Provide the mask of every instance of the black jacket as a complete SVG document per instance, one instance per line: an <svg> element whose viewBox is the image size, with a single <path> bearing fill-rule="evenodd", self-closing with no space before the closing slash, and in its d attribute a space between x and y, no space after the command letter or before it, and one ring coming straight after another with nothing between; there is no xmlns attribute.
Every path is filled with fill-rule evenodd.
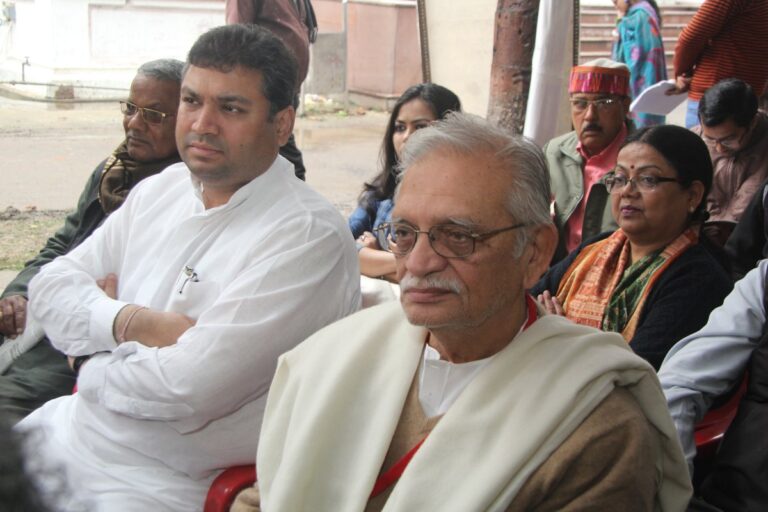
<svg viewBox="0 0 768 512"><path fill-rule="evenodd" d="M635 334L629 346L658 370L669 349L679 340L704 326L711 311L721 305L733 286L733 282L723 267L702 242L689 248L668 267L653 287L645 302ZM583 248L607 237L611 233L604 233L584 243L565 259L552 267L532 289L531 293L535 296L548 289L554 296L564 275Z"/></svg>

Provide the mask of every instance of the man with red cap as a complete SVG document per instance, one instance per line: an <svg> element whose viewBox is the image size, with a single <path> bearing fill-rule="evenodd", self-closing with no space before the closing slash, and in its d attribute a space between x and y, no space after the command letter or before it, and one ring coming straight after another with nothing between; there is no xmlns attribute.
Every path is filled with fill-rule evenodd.
<svg viewBox="0 0 768 512"><path fill-rule="evenodd" d="M629 69L623 64L602 58L572 68L569 84L572 123L575 130L550 140L544 147L550 173L553 196L553 212L561 239L554 260L559 260L586 240L604 231L616 229L616 224L611 213L607 190L602 182L602 178L615 167L618 151L632 126L627 116L630 103L629 94Z"/></svg>

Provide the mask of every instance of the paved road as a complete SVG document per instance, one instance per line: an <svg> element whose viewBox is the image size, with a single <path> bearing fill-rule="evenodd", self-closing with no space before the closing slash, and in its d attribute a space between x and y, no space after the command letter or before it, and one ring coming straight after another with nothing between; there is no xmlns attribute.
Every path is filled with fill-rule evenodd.
<svg viewBox="0 0 768 512"><path fill-rule="evenodd" d="M0 99L0 169L2 173L2 185L0 189L0 210L12 206L21 209L35 207L40 210L72 208L88 176L99 161L111 152L122 138L121 116L116 105L95 104L64 110L45 104ZM298 145L303 150L309 183L345 211L352 206L363 182L375 173L379 146L387 116L378 112L368 112L363 115L341 116L334 114L306 117L297 120L296 133Z"/></svg>
<svg viewBox="0 0 768 512"><path fill-rule="evenodd" d="M0 98L0 205L0 211L12 206L19 209L62 210L73 208L88 176L96 165L111 152L124 136L117 104L91 104L68 109L61 109L49 104L26 102ZM297 120L296 131L297 143L304 153L308 182L331 201L346 216L354 206L363 182L375 175L379 148L387 115L380 112L366 112L361 115L342 116L337 114L304 117ZM0 291L16 273L0 271Z"/></svg>

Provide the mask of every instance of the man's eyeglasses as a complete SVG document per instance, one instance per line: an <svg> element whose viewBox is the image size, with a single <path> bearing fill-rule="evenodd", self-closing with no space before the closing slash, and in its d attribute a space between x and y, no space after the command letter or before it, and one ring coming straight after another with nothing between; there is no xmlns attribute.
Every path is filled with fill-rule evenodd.
<svg viewBox="0 0 768 512"><path fill-rule="evenodd" d="M612 174L605 177L604 181L609 192L614 193L618 193L622 191L627 184L634 185L638 190L646 192L655 190L660 183L673 182L680 182L675 178L670 178L651 175L641 175L631 178L621 174Z"/></svg>
<svg viewBox="0 0 768 512"><path fill-rule="evenodd" d="M121 112L128 117L132 117L138 113L140 113L145 122L153 124L161 124L165 118L174 116L174 115L151 109L138 106L128 101L120 101Z"/></svg>
<svg viewBox="0 0 768 512"><path fill-rule="evenodd" d="M475 232L468 228L451 224L434 226L427 231L419 230L406 223L392 223L381 225L380 229L390 229L392 241L396 244L390 248L394 254L401 257L407 255L415 245L419 234L423 233L427 235L431 247L439 255L445 258L461 258L469 256L474 252L477 241L487 239L504 232L524 227L527 223L519 223L511 226L480 233Z"/></svg>
<svg viewBox="0 0 768 512"><path fill-rule="evenodd" d="M707 145L714 148L718 145L726 149L731 150L735 150L739 148L743 139L750 130L747 130L739 136L733 135L717 139L711 138L705 135L702 135L702 138Z"/></svg>
<svg viewBox="0 0 768 512"><path fill-rule="evenodd" d="M571 98L570 101L573 111L578 112L586 111L590 105L594 105L598 111L605 111L612 105L617 104L620 100L612 98L603 98L591 100L580 98Z"/></svg>

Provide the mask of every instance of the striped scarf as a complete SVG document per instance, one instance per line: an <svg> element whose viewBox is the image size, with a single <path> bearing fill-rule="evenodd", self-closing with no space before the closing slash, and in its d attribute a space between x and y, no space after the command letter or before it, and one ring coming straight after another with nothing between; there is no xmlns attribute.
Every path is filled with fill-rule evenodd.
<svg viewBox="0 0 768 512"><path fill-rule="evenodd" d="M619 229L607 238L584 248L565 273L557 291L557 297L566 312L566 317L577 323L619 333L629 342L634 336L644 304L654 285L671 263L691 246L698 242L698 232L689 228L664 248L631 264L630 244L625 233Z"/></svg>
<svg viewBox="0 0 768 512"><path fill-rule="evenodd" d="M108 158L103 169L99 186L99 200L105 213L108 215L120 207L134 185L146 178L158 173L167 167L180 161L179 155L175 153L171 156L162 160L146 163L136 161L128 154L126 142L124 140Z"/></svg>

